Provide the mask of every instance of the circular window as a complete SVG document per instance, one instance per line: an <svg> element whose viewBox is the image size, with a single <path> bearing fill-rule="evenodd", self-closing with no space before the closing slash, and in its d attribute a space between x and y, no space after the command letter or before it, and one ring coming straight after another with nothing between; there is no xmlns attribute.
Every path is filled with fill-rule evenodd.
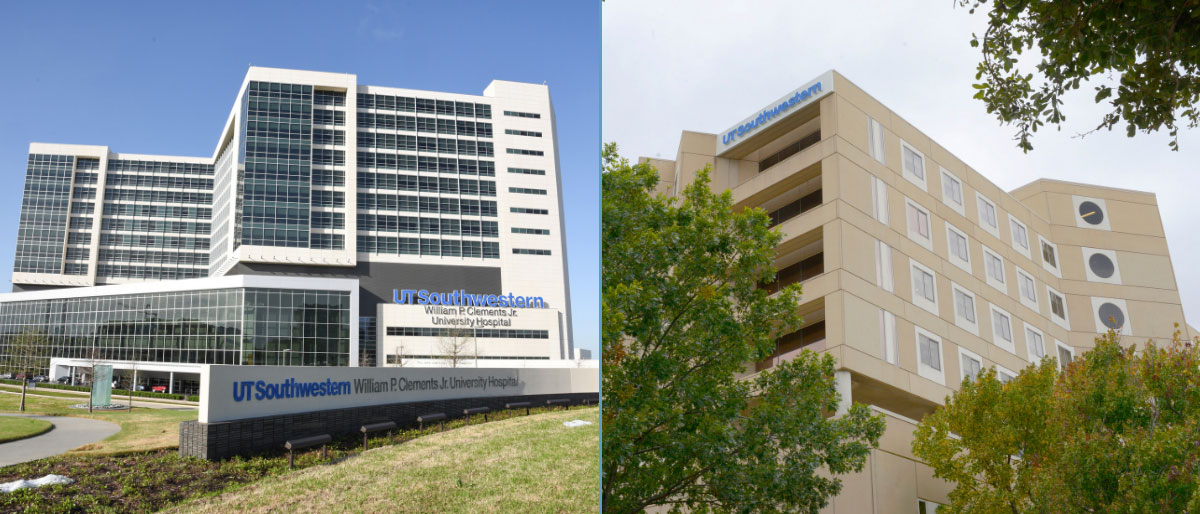
<svg viewBox="0 0 1200 514"><path fill-rule="evenodd" d="M1104 215L1101 209L1096 203L1089 201L1084 201L1079 206L1079 214L1083 220L1090 224L1095 225L1102 223L1104 219Z"/></svg>
<svg viewBox="0 0 1200 514"><path fill-rule="evenodd" d="M1123 325L1125 320L1124 315L1120 308L1114 304L1106 302L1100 305L1098 313L1101 320L1104 325L1114 330L1119 330Z"/></svg>
<svg viewBox="0 0 1200 514"><path fill-rule="evenodd" d="M1111 259L1106 255L1099 253L1095 253L1090 256L1088 260L1089 266L1093 274L1101 278L1108 278L1112 277L1115 271L1115 266Z"/></svg>

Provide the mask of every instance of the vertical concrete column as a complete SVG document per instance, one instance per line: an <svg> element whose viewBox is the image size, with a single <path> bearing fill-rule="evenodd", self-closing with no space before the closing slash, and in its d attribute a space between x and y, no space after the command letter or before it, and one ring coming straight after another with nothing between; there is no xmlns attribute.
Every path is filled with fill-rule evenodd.
<svg viewBox="0 0 1200 514"><path fill-rule="evenodd" d="M851 376L849 371L835 371L835 388L839 395L839 399L836 412L834 417L840 417L847 414L852 403L851 390Z"/></svg>
<svg viewBox="0 0 1200 514"><path fill-rule="evenodd" d="M168 393L173 394L174 376L173 370L172 372L170 372L168 389ZM847 385L848 383L848 377L847 379Z"/></svg>
<svg viewBox="0 0 1200 514"><path fill-rule="evenodd" d="M137 370L135 369L134 368L132 377L132 381L129 385L131 391L136 391L137 389Z"/></svg>

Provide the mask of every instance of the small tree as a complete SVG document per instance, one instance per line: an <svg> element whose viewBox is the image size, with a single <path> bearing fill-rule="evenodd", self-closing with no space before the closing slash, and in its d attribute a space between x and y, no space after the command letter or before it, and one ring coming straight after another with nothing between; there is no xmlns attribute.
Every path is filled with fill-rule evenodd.
<svg viewBox="0 0 1200 514"><path fill-rule="evenodd" d="M458 368L462 362L466 360L469 354L469 350L475 339L473 331L469 329L458 328L450 329L448 334L439 338L439 350L443 359L447 360L452 368Z"/></svg>
<svg viewBox="0 0 1200 514"><path fill-rule="evenodd" d="M42 331L20 333L15 336L8 345L7 351L0 363L0 370L22 376L22 385L19 412L25 412L27 385L33 370L48 367L48 358L45 353L47 351L48 339Z"/></svg>
<svg viewBox="0 0 1200 514"><path fill-rule="evenodd" d="M395 356L395 364L399 367L405 367L404 341L402 339L398 344L394 352Z"/></svg>

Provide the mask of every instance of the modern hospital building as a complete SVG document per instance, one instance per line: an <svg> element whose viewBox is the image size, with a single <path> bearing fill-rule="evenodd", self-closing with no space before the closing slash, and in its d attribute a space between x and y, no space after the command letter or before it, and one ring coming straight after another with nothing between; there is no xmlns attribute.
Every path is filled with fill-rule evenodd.
<svg viewBox="0 0 1200 514"><path fill-rule="evenodd" d="M720 134L683 132L675 160L642 158L660 170L660 191L674 196L695 179L697 171L710 164L713 190L731 190L736 209L761 207L784 236L777 253L778 280L766 288L802 283L803 328L780 338L773 356L747 367L747 376L765 371L805 349L833 355L838 361L836 379L845 410L851 401L867 404L886 417L887 430L862 472L842 477L843 490L824 511L832 513L931 512L946 501L951 484L934 478L930 468L913 457L910 446L915 425L972 375L993 367L1005 381L1030 364L1053 355L1063 364L1094 346L1094 338L1112 327L1128 341L1170 340L1178 322L1186 338L1200 334L1186 323L1154 193L1043 179L1006 192L835 71L830 71L764 107Z"/></svg>
<svg viewBox="0 0 1200 514"><path fill-rule="evenodd" d="M106 146L30 143L12 279L14 293L0 295L0 358L21 335L35 334L50 377L71 376L98 361L141 373L140 383L161 383L175 390L195 390L198 364L338 366L447 366L449 355L461 366L567 366L576 355L571 338L571 315L555 117L548 86L495 80L479 96L362 85L356 75L250 67L209 156L189 157L120 153Z"/></svg>

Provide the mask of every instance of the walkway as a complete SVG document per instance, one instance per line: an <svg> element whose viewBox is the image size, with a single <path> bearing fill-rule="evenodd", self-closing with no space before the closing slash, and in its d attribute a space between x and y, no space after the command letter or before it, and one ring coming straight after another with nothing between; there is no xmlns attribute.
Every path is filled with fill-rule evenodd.
<svg viewBox="0 0 1200 514"><path fill-rule="evenodd" d="M120 431L120 426L114 423L91 419L61 416L49 416L10 414L0 414L0 416L17 416L44 420L53 424L54 428L45 434L12 442L0 444L0 467L21 463L58 455L74 448L102 440Z"/></svg>

